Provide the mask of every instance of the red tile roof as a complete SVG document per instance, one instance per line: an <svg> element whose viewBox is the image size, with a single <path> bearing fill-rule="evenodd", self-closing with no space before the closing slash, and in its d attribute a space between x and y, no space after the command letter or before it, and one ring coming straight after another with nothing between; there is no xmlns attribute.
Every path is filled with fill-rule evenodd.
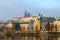
<svg viewBox="0 0 60 40"><path fill-rule="evenodd" d="M29 16L22 16L24 17L20 17L20 19L23 18L27 18ZM30 17L34 18L38 16L30 16Z"/></svg>

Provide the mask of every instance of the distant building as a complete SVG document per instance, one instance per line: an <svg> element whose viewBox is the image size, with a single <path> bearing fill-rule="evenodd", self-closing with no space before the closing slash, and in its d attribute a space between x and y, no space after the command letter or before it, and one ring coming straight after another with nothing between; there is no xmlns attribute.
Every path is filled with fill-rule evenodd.
<svg viewBox="0 0 60 40"><path fill-rule="evenodd" d="M0 32L1 32L5 31L7 23L8 22L2 22L4 21L0 22Z"/></svg>
<svg viewBox="0 0 60 40"><path fill-rule="evenodd" d="M59 18L55 18L54 22L55 30L60 32L60 18L58 17Z"/></svg>

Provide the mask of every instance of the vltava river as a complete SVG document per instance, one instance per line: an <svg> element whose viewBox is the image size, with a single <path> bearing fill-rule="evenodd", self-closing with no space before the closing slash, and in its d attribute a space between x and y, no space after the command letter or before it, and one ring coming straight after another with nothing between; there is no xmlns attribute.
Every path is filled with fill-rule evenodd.
<svg viewBox="0 0 60 40"><path fill-rule="evenodd" d="M3 37L0 37L0 40L60 40L60 37L56 36L7 36Z"/></svg>

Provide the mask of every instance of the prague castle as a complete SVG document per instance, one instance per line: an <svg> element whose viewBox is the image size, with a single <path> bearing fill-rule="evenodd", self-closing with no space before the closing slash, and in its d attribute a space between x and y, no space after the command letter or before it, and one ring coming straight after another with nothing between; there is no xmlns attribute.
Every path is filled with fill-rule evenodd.
<svg viewBox="0 0 60 40"><path fill-rule="evenodd" d="M24 16L17 18L13 18L13 19L8 21L7 28L10 29L19 30L24 32L25 31L33 31L34 32L39 31L37 32L44 31L49 31L47 30L51 31L54 31L55 29L54 24L55 18L51 17L45 17L41 15L43 14L40 14L36 16L34 16L29 13L27 13L25 12ZM17 26L19 23L19 27ZM17 24L17 25L16 26L16 24Z"/></svg>
<svg viewBox="0 0 60 40"><path fill-rule="evenodd" d="M49 32L60 32L60 18L58 17L58 18L54 18L54 17L46 17L39 13L37 16L34 16L30 14L29 12L27 13L25 12L24 16L21 17L17 17L7 21L5 24L4 22L0 22L0 30L3 30L4 29L4 31L8 31L8 32L16 32L16 31L19 31L19 32L41 32L41 31L49 31ZM4 26L3 25L4 25ZM3 26L3 27L2 27ZM5 29L4 28L5 28Z"/></svg>

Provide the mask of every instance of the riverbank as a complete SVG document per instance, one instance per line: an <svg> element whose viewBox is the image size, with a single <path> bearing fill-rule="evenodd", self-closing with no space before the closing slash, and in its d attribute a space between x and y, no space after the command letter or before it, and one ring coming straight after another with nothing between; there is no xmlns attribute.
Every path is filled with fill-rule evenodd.
<svg viewBox="0 0 60 40"><path fill-rule="evenodd" d="M7 33L4 35L9 36L20 36L18 35L23 36L60 36L60 32L41 32L39 33Z"/></svg>

